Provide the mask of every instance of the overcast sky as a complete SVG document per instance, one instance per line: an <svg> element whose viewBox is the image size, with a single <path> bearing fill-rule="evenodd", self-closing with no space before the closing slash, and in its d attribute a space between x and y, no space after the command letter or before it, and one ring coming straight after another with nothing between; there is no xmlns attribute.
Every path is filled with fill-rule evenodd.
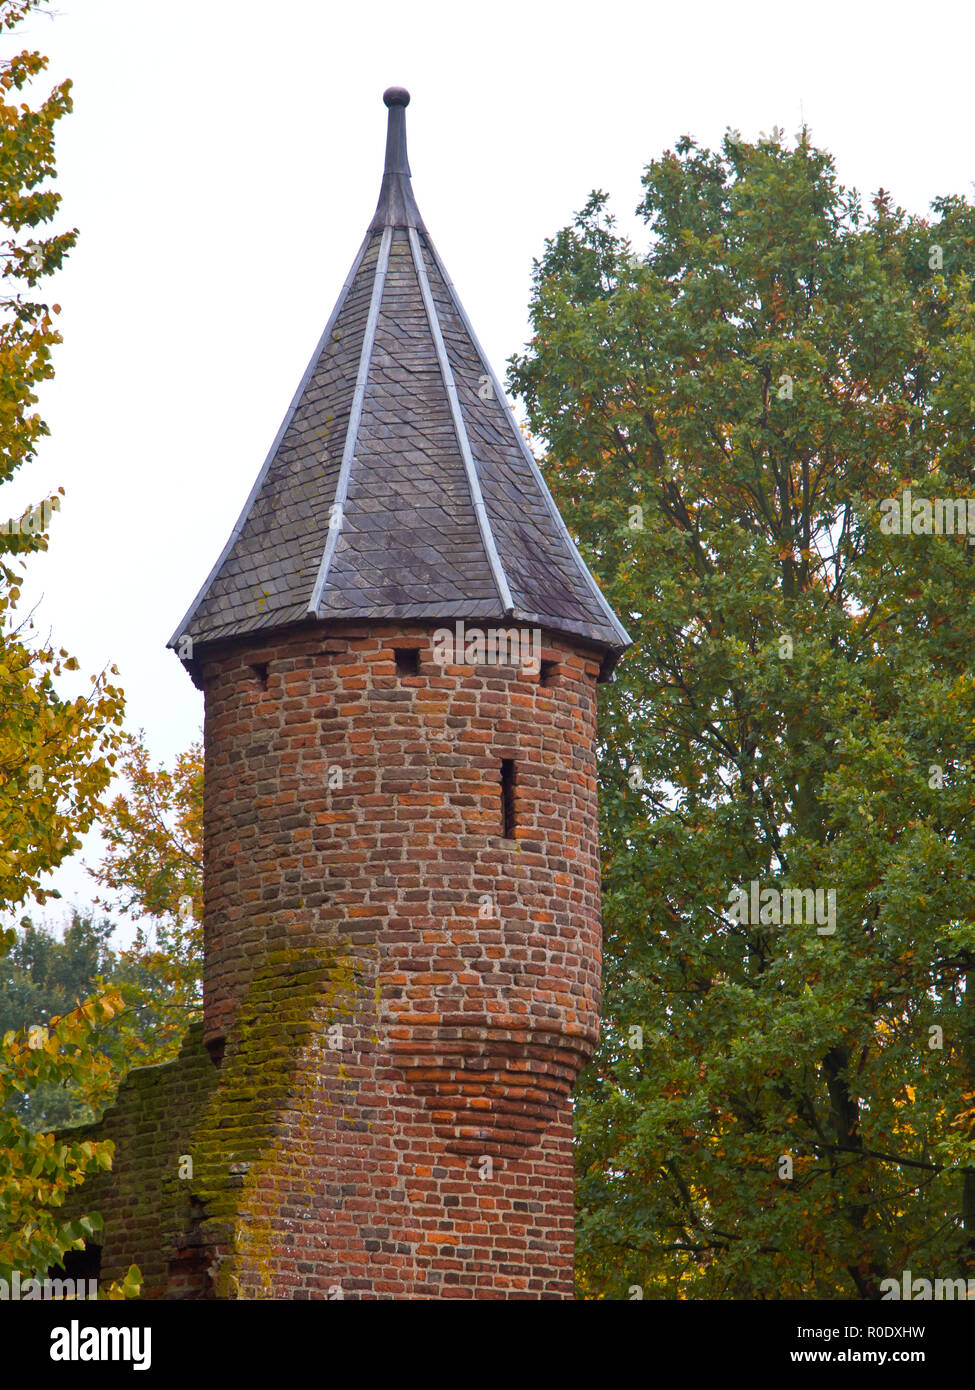
<svg viewBox="0 0 975 1390"><path fill-rule="evenodd" d="M58 155L63 227L78 226L80 243L54 284L64 339L41 404L52 431L37 460L4 489L3 517L63 485L67 496L52 524L50 553L31 559L24 603L40 602L38 621L91 672L114 660L127 695L129 727L143 727L155 756L168 759L199 734L203 700L166 644L229 534L304 370L376 205L385 137L384 87L403 84L413 93L407 121L414 189L425 220L495 368L525 342L531 261L596 186L607 190L624 230L635 233L641 169L685 133L713 145L730 125L750 139L779 125L792 136L805 118L815 142L833 151L841 180L867 194L883 185L901 206L922 214L938 193L972 193L975 164L972 119L973 16L967 3L652 3L467 3L208 0L160 5L141 0L59 0L57 12L2 38L3 54L30 44L51 56L51 79L72 78L76 110L60 124ZM90 884L76 859L54 878L68 900L90 900Z"/></svg>

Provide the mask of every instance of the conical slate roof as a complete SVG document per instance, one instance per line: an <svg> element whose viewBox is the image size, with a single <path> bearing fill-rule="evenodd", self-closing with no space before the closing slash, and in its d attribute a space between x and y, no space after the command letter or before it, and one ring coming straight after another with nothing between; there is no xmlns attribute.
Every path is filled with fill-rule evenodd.
<svg viewBox="0 0 975 1390"><path fill-rule="evenodd" d="M574 634L604 649L606 671L631 641L606 602L571 539L428 234L414 200L406 151L405 114L409 93L393 87L383 95L389 112L385 171L377 210L297 392L225 549L169 645L182 648L241 637L315 620L374 619L506 620Z"/></svg>

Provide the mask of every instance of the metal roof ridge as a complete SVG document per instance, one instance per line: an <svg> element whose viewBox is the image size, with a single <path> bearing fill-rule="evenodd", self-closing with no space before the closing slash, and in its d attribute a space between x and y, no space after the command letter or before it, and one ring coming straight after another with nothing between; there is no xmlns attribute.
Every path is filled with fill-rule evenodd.
<svg viewBox="0 0 975 1390"><path fill-rule="evenodd" d="M460 318L488 376L515 438L530 467L533 477L561 537L567 545L590 589L611 626L627 647L634 642L607 601L573 539L549 490L536 460L518 426L496 373L483 349L451 279L428 232L424 231L427 246Z"/></svg>
<svg viewBox="0 0 975 1390"><path fill-rule="evenodd" d="M412 257L450 409L455 434L462 458L481 539L505 616L510 616L514 609L513 600L488 517L452 370L449 361L440 324L422 257L416 229L409 227L408 232Z"/></svg>
<svg viewBox="0 0 975 1390"><path fill-rule="evenodd" d="M246 523L253 505L261 490L288 428L295 414L333 330L360 268L371 238L367 231L355 257L324 330L320 337L264 462L227 541L217 560L167 644L167 648L175 648L205 597Z"/></svg>
<svg viewBox="0 0 975 1390"><path fill-rule="evenodd" d="M392 226L386 226L383 230L357 374L346 437L334 498L330 510L328 534L320 565L308 604L307 613L317 618L329 570L345 520L344 512L373 351L390 254L393 232Z"/></svg>

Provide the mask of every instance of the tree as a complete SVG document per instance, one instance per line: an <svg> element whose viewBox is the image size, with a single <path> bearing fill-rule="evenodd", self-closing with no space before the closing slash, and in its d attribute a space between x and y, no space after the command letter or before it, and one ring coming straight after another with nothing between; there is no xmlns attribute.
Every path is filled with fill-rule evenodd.
<svg viewBox="0 0 975 1390"><path fill-rule="evenodd" d="M80 1250L102 1227L101 1217L94 1212L66 1222L58 1211L67 1195L94 1170L112 1168L112 1144L72 1139L70 1134L35 1133L8 1110L0 1113L0 1277L9 1282L15 1270L32 1277L45 1276L51 1267L62 1267L66 1250ZM3 1037L0 1052L0 1095L53 1090L71 1081L84 1086L89 1094L100 1092L103 1103L114 1090L115 1076L109 1060L93 1047L93 1032L109 1021L122 1005L118 996L103 993L62 1017L51 1018L49 1026L33 1025L19 1036L10 1030ZM142 1278L136 1266L131 1266L125 1278L110 1285L105 1295L111 1299L138 1294Z"/></svg>
<svg viewBox="0 0 975 1390"><path fill-rule="evenodd" d="M101 976L112 977L117 961L110 943L114 925L108 920L98 922L74 913L61 938L45 926L37 927L29 919L7 955L0 959L0 1035L49 1027L52 1019L70 1014L103 988ZM68 1085L65 1078L56 1078L54 1085L37 1084L8 1096L7 1109L18 1115L33 1132L89 1123L98 1118L87 1083L88 1079L82 1072L77 1084ZM116 1041L110 1024L101 1046L93 1035L92 1046L111 1058L116 1050L104 1044ZM94 1078L96 1097L102 1093L102 1068Z"/></svg>
<svg viewBox="0 0 975 1390"><path fill-rule="evenodd" d="M73 1013L94 995L109 994L120 1003L109 1019L91 1027L88 1040L96 1056L90 1076L82 1071L48 1085L39 1083L8 1095L5 1108L20 1117L30 1131L51 1130L95 1122L114 1097L119 1083L131 1067L167 1060L178 1047L191 1009L177 1010L172 977L179 964L166 956L160 964L154 958L164 952L155 947L147 964L138 948L116 954L111 945L114 926L110 920L97 921L75 911L63 934L25 920L24 929L5 958L0 959L0 1034L43 1029L55 1018Z"/></svg>
<svg viewBox="0 0 975 1390"><path fill-rule="evenodd" d="M637 641L601 698L600 774L604 860L605 994L602 1044L577 1094L581 1294L592 1297L724 1298L879 1298L885 1277L975 1275L975 992L965 989L975 958L972 898L975 680L972 675L975 375L975 213L960 196L936 201L930 220L907 215L881 190L865 208L803 131L792 148L777 131L753 144L730 132L717 152L684 139L645 170L640 208L649 243L641 256L617 232L601 192L546 247L534 270L531 344L510 362L510 380L547 452L548 479L591 565Z"/></svg>
<svg viewBox="0 0 975 1390"><path fill-rule="evenodd" d="M202 995L202 866L203 750L199 741L175 758L172 769L153 766L142 733L126 736L119 767L131 790L113 799L100 822L107 850L100 865L91 871L96 881L115 895L101 905L116 905L140 922L133 949L123 953L111 977L128 1004L129 1053L132 1063L151 1064L176 1057L186 1026L199 1015Z"/></svg>
<svg viewBox="0 0 975 1390"><path fill-rule="evenodd" d="M41 885L42 876L77 848L95 818L100 793L110 781L122 704L122 693L102 676L92 677L89 693L66 701L56 691L53 678L78 669L78 662L63 649L32 641L12 622L24 573L6 558L46 549L48 522L61 501L57 493L0 526L0 836L0 902L15 907L31 895L43 903L49 893ZM70 82L61 83L37 109L4 100L44 70L48 61L37 52L24 52L0 64L0 225L8 234L0 248L5 294L0 295L0 484L33 456L48 427L34 409L37 385L53 375L50 350L61 339L52 322L60 307L38 301L40 281L58 269L77 236L73 230L40 237L37 230L56 216L61 196L45 185L54 175L54 126L71 109ZM41 0L8 0L0 5L0 27L11 29L41 6Z"/></svg>
<svg viewBox="0 0 975 1390"><path fill-rule="evenodd" d="M64 699L54 680L78 669L78 662L60 647L33 639L30 619L13 626L23 572L16 560L46 547L48 524L60 501L58 494L0 526L0 903L9 911L30 896L44 903L43 877L77 847L98 813L101 794L110 781L121 731L122 693L103 674L92 677L87 694ZM0 484L34 456L47 427L35 409L38 384L52 375L51 350L61 340L52 323L60 308L40 300L41 281L58 268L77 237L75 231L39 234L57 215L61 196L48 185L55 173L54 134L56 124L71 108L70 83L61 83L36 109L14 99L47 65L40 53L24 52L0 63L0 262L4 293L0 294ZM94 1169L111 1165L111 1144L75 1144L30 1130L7 1102L28 1090L86 1080L91 1091L106 1074L107 1063L91 1048L91 1030L117 1013L122 1001L109 993L22 1035L9 1029L0 1047L0 1276L7 1277L14 1268L32 1276L60 1264L67 1249L79 1249L98 1222L94 1215L66 1223L58 1212L67 1191ZM0 0L0 28L10 30L41 7L41 0ZM0 933L0 952L16 941L15 929ZM132 1270L125 1289L112 1286L119 1295L134 1289L138 1271Z"/></svg>

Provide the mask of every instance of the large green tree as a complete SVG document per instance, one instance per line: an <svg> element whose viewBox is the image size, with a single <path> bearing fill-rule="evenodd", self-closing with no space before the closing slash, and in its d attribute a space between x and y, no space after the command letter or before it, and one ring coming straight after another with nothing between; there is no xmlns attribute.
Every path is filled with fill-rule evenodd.
<svg viewBox="0 0 975 1390"><path fill-rule="evenodd" d="M906 215L882 190L867 203L840 187L828 153L778 132L751 144L732 132L714 152L686 138L645 170L641 205L647 244L635 248L619 234L598 193L535 263L530 346L510 363L510 380L546 450L547 478L594 571L636 641L602 694L600 765L604 865L605 987L603 1043L577 1095L581 1294L675 1298L880 1298L884 1278L975 1276L975 1021L966 979L975 964L973 908L975 748L975 556L965 503L975 496L975 211L962 197L937 200L928 218ZM773 890L821 893L818 921L806 895L802 921L776 921ZM960 500L961 535L938 532L936 499ZM760 895L758 920L735 894Z"/></svg>
<svg viewBox="0 0 975 1390"><path fill-rule="evenodd" d="M103 673L92 677L83 693L67 699L60 686L79 665L65 650L35 637L30 620L16 621L25 558L44 548L58 493L0 524L0 907L8 913L31 897L45 901L44 876L76 849L98 813L101 795L110 781L121 733L122 694ZM33 458L47 427L36 409L39 385L52 375L52 349L61 339L53 324L59 307L47 301L43 286L75 242L75 232L51 230L61 198L53 188L55 125L71 108L70 83L62 82L34 107L20 97L47 65L41 53L25 51L0 61L0 484ZM99 1224L94 1214L66 1222L61 1211L65 1196L92 1170L111 1166L112 1145L62 1139L29 1128L13 1100L49 1088L81 1085L93 1096L112 1084L111 1065L93 1046L93 1033L118 1013L122 1002L109 992L23 1030L9 1029L0 1039L0 1276L43 1274L70 1249L80 1249ZM0 31L10 31L43 7L39 0L0 0ZM16 928L0 930L0 951L16 940ZM134 1269L126 1286L113 1289L120 1295L136 1287Z"/></svg>

